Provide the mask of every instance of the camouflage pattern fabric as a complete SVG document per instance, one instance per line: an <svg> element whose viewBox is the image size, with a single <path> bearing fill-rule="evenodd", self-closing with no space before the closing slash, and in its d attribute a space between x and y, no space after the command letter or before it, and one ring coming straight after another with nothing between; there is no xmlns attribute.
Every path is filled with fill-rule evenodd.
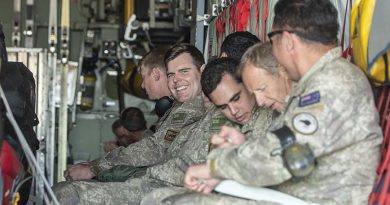
<svg viewBox="0 0 390 205"><path fill-rule="evenodd" d="M142 167L137 167L126 165L118 165L109 169L100 171L101 172L97 173L96 178L98 181L105 182L122 182L127 180L128 178L133 177L139 177L143 176L146 172L146 166ZM155 133L148 129L143 133L143 138L150 137Z"/></svg>
<svg viewBox="0 0 390 205"><path fill-rule="evenodd" d="M177 101L174 101L174 102L171 108L167 110L161 118L159 118L159 119L155 124L156 131L157 130L159 130L162 125L165 121L168 116L170 116L171 111L176 110L173 108L177 108L183 104Z"/></svg>
<svg viewBox="0 0 390 205"><path fill-rule="evenodd" d="M163 187L154 190L144 196L140 204L143 205L158 205L162 204L163 200L172 196L179 195L181 195L190 193L192 192L183 187ZM170 201L173 201L171 198Z"/></svg>
<svg viewBox="0 0 390 205"><path fill-rule="evenodd" d="M152 130L148 129L146 129L143 134L142 137L143 138L145 138L152 137L154 133ZM160 118L159 122L161 120Z"/></svg>
<svg viewBox="0 0 390 205"><path fill-rule="evenodd" d="M207 110L203 118L199 121L188 128L180 132L177 138L168 149L166 159L167 159L164 163L148 168L147 172L147 176L151 178L160 180L173 185L179 186L183 186L184 172L189 165L201 163L205 163L209 148L210 140L213 135L218 133L220 129L223 125L228 125L233 126L232 122L227 120L223 114L212 104Z"/></svg>
<svg viewBox="0 0 390 205"><path fill-rule="evenodd" d="M182 185L185 168L191 164L205 162L209 147L209 142L212 135L219 132L221 126L228 123L232 126L232 123L226 120L220 111L212 105L207 111L202 120L184 128L174 140L168 150L166 156L167 160L162 164L147 168L147 174L141 178L132 178L123 183L108 183L86 182L65 182L61 183L55 187L55 192L62 204L67 204L69 200L76 203L83 204L94 203L99 200L105 203L126 204L135 204L139 203L143 196L153 190L160 187L178 185ZM132 190L125 198L124 196L112 197L123 193L123 190ZM257 109L251 117L257 118L263 115L259 115L261 109Z"/></svg>
<svg viewBox="0 0 390 205"><path fill-rule="evenodd" d="M275 188L281 191L313 203L328 205L333 204L367 204L369 194L372 190L376 176L376 170L379 160L379 151L383 136L378 123L379 119L369 82L364 74L360 69L341 58L341 48L335 48L322 57L299 82L297 86L293 91L284 118L284 123L294 131L298 142L309 145L317 159L317 164L313 173L301 181L295 182L290 179L289 173L280 169L276 172L273 168L280 166L281 161L273 159L273 167L262 169L261 172L269 171L274 174L272 178L263 181L263 185L280 185ZM281 146L270 142L267 146L276 148ZM306 124L310 120L309 129L300 124Z"/></svg>
<svg viewBox="0 0 390 205"><path fill-rule="evenodd" d="M199 96L194 99L180 104L178 103L168 111L163 118L165 118L157 130L152 137L147 137L138 142L131 144L127 148L120 147L112 151L105 156L90 163L91 167L95 174L99 173L100 171L105 170L117 165L128 165L136 167L143 166L150 166L159 163L164 159L164 155L167 149L183 127L191 124L199 120L202 116L204 112L201 96Z"/></svg>
<svg viewBox="0 0 390 205"><path fill-rule="evenodd" d="M163 188L157 189L151 192L145 196L141 202L141 205L178 205L182 204L195 205L201 204L220 205L230 204L245 205L279 205L276 203L267 202L259 201L252 201L233 197L221 194L214 193L212 194L205 194L193 192L181 187L165 187Z"/></svg>
<svg viewBox="0 0 390 205"><path fill-rule="evenodd" d="M201 97L200 96L195 99L173 107L169 114L161 125L160 128L152 137L144 138L140 141L132 144L125 148L121 147L112 151L102 159L92 162L91 167L98 175L101 171L106 170L118 165L124 164L128 166L141 167L143 163L145 165L155 164L164 160L166 150L176 138L176 136L183 127L191 125L202 117L204 110ZM103 197L106 196L108 198L112 197L111 191L119 191L116 193L120 194L121 190L116 190L115 186L121 189L127 187L129 183L102 183L94 181L76 181L72 182L63 182L56 184L53 188L61 204L65 204L69 201L77 201L82 204L84 203L88 203L88 195L92 198L97 194Z"/></svg>
<svg viewBox="0 0 390 205"><path fill-rule="evenodd" d="M90 198L94 198L96 194L105 199L104 202L124 203L120 196L116 202L115 198L111 199L113 193L121 193L121 189L132 189L131 195L127 195L130 204L138 202L147 193L157 187L171 186L177 184L182 185L184 174L184 169L189 165L194 163L205 162L209 147L209 142L212 135L219 132L220 127L225 124L230 122L226 120L220 111L213 106L208 108L201 121L196 122L182 129L178 135L170 145L165 156L166 160L162 163L148 168L146 176L142 177L141 183L139 178L132 179L128 179L125 183L121 184L117 183L113 184L112 183L80 182L69 183L65 182L60 189L56 189L56 193L59 197L62 204L67 202L63 200L68 200L74 196L78 199L71 199L81 204L90 203ZM76 193L70 194L66 198L62 197L68 195L65 193Z"/></svg>
<svg viewBox="0 0 390 205"><path fill-rule="evenodd" d="M274 113L271 110L263 108L254 108L252 112L251 117L247 124L243 125L241 129L242 132L246 133L246 137L249 142L252 138L256 138L260 134L264 134L266 129L268 129L274 117ZM160 204L161 200L171 195L174 195L180 193L186 192L187 189L174 187L175 188L163 188L157 190L151 194L147 195L144 199L143 203L150 204ZM225 149L215 149L211 152L213 156L217 156L221 153L220 151ZM182 176L176 180L180 179L180 185L182 185L184 178L184 172ZM199 132L204 132L204 128L200 127ZM209 130L216 133L220 130L213 131L213 129ZM184 198L187 196L183 195L182 197ZM236 129L239 126L235 125ZM213 119L212 122L216 122ZM204 160L200 162L201 164ZM242 201L247 201L246 199ZM234 124L229 124L232 125ZM175 198L171 199L172 200ZM254 202L249 202L252 203Z"/></svg>
<svg viewBox="0 0 390 205"><path fill-rule="evenodd" d="M214 205L224 205L228 204L243 205L279 205L278 203L274 203L261 201L253 201L244 199L236 198L234 197L221 194L212 194L192 193L188 193L186 194L180 194L171 196L163 200L161 204L164 205L178 205L182 204L193 205L205 204Z"/></svg>
<svg viewBox="0 0 390 205"><path fill-rule="evenodd" d="M147 167L136 167L124 165L117 165L110 169L99 172L97 176L95 177L98 181L103 182L121 182L125 181L131 177L135 178L136 177L140 177L146 174Z"/></svg>
<svg viewBox="0 0 390 205"><path fill-rule="evenodd" d="M251 167L240 168L236 175L230 176L247 184L266 187L270 186L277 190L302 199L310 203L325 205L340 205L347 204L362 205L368 203L368 197L372 189L376 175L376 168L379 161L379 150L382 139L382 134L378 122L378 114L375 107L370 85L362 71L339 56L341 56L340 48L335 48L320 58L298 83L294 88L286 106L286 110L272 126L272 130L286 125L294 132L297 142L308 145L314 153L317 163L314 171L308 176L300 180L293 180L291 173L284 167L281 155L275 155L276 150L281 150L281 146L277 137L269 132L263 137L257 138L250 152L241 152L251 158ZM223 178L227 173L231 173L229 164L223 164L215 160L213 173L215 177ZM202 199L196 199L199 204L211 204ZM232 151L226 150L227 158Z"/></svg>
<svg viewBox="0 0 390 205"><path fill-rule="evenodd" d="M252 183L251 179L255 181L257 179L252 179L257 172L257 167L253 167L253 158L257 158L255 149L257 149L257 143L258 139L265 135L266 131L269 129L271 124L276 116L276 112L274 112L269 109L265 108L258 107L254 109L251 119L248 124L244 125L240 131L245 134L246 139L244 143L237 148L233 148L217 149L212 151L208 156L208 161L209 165L211 160L214 165L214 168L223 169L221 170L211 170L213 173L218 171L218 178L225 179L232 179L245 184Z"/></svg>
<svg viewBox="0 0 390 205"><path fill-rule="evenodd" d="M146 178L131 178L124 182L108 182L82 181L66 182L62 182L53 188L54 193L55 192L60 204L63 205L84 204L82 205L91 204L101 205L112 204L119 204L123 205L128 204L133 205L138 204L144 195L144 193L147 193L157 188L164 186L164 185L157 181Z"/></svg>

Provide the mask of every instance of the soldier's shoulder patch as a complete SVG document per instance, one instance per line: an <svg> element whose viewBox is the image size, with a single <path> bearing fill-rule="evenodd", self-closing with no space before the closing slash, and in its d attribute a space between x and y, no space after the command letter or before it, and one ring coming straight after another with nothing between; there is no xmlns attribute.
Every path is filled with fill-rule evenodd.
<svg viewBox="0 0 390 205"><path fill-rule="evenodd" d="M314 104L320 102L320 92L318 91L316 91L311 93L300 97L299 102L299 107L302 107Z"/></svg>
<svg viewBox="0 0 390 205"><path fill-rule="evenodd" d="M173 116L171 122L173 124L179 124L184 123L185 119L187 115L186 113L182 112L178 113L173 114Z"/></svg>
<svg viewBox="0 0 390 205"><path fill-rule="evenodd" d="M225 117L221 116L216 116L218 117L213 117L211 120L210 130L220 130L220 129L226 122L227 121Z"/></svg>
<svg viewBox="0 0 390 205"><path fill-rule="evenodd" d="M179 132L175 130L169 129L169 131L168 129L164 138L164 142L168 144L171 144L172 142L176 137Z"/></svg>
<svg viewBox="0 0 390 205"><path fill-rule="evenodd" d="M298 132L305 135L310 135L316 132L319 126L316 118L313 114L306 112L300 112L302 113L298 113L293 117L292 122L293 128Z"/></svg>

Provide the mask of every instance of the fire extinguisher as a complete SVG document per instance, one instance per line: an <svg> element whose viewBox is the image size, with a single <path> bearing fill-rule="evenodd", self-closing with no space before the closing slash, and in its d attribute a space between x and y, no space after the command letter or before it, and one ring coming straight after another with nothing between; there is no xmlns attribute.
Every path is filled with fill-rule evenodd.
<svg viewBox="0 0 390 205"><path fill-rule="evenodd" d="M97 79L94 70L90 70L82 74L82 80L81 78L82 86L82 92L81 96L80 109L84 111L93 109L95 91L95 87Z"/></svg>

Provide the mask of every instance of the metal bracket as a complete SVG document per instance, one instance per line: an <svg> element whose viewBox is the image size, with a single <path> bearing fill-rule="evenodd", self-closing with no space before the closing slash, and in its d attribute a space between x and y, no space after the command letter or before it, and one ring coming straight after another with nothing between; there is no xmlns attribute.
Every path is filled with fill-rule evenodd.
<svg viewBox="0 0 390 205"><path fill-rule="evenodd" d="M127 24L124 36L124 39L130 41L135 41L136 37L137 39L137 34L135 33L131 33L132 30L135 30L139 28L139 23L136 19L136 15L134 13L129 19Z"/></svg>
<svg viewBox="0 0 390 205"><path fill-rule="evenodd" d="M218 16L218 6L219 8L218 4L212 4L212 16Z"/></svg>
<svg viewBox="0 0 390 205"><path fill-rule="evenodd" d="M131 48L129 44L125 42L120 42L119 45L121 50L121 54L123 58L128 59L130 59L134 57L134 55Z"/></svg>
<svg viewBox="0 0 390 205"><path fill-rule="evenodd" d="M229 6L230 1L226 0L222 0L221 2L221 6L224 8Z"/></svg>
<svg viewBox="0 0 390 205"><path fill-rule="evenodd" d="M221 5L217 4L212 4L212 16L219 16L223 11L226 6L227 8L227 4L226 1L224 2L222 2Z"/></svg>

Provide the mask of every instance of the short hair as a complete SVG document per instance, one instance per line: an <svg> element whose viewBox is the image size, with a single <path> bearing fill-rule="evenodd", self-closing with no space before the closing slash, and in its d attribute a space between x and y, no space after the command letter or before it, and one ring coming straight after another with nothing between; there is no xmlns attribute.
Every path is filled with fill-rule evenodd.
<svg viewBox="0 0 390 205"><path fill-rule="evenodd" d="M240 32L235 32L228 35L224 40L221 46L221 54L224 52L227 56L232 58L239 62L240 61L242 56L248 48L255 44L260 42L260 40L254 35L247 31L238 31Z"/></svg>
<svg viewBox="0 0 390 205"><path fill-rule="evenodd" d="M173 60L180 55L184 53L188 53L191 55L193 64L199 69L205 62L203 55L196 47L190 44L184 43L180 44L179 44L173 47L167 51L164 59L165 63L165 67L167 68L167 64L171 61Z"/></svg>
<svg viewBox="0 0 390 205"><path fill-rule="evenodd" d="M248 64L252 64L255 67L259 69L263 69L267 71L269 73L273 75L279 75L279 64L272 52L272 46L270 42L267 42L263 44L256 44L247 50L243 56L240 63L239 67L240 73L244 67Z"/></svg>
<svg viewBox="0 0 390 205"><path fill-rule="evenodd" d="M274 27L281 29L285 29L293 32L304 41L310 43L315 42L327 45L337 44L338 42L337 36L339 31L338 12L332 3L328 0L279 0L274 8L275 14L273 24Z"/></svg>
<svg viewBox="0 0 390 205"><path fill-rule="evenodd" d="M201 84L203 93L208 97L209 97L210 93L212 93L220 83L222 79L222 78L225 74L229 74L235 79L237 83L241 83L241 77L237 71L238 66L238 62L234 59L229 57L224 57L222 58L218 58L213 60L206 64L205 68L203 71L201 75Z"/></svg>
<svg viewBox="0 0 390 205"><path fill-rule="evenodd" d="M162 70L162 71L166 71L164 59L165 53L167 52L168 48L164 47L159 47L153 49L144 55L139 65L138 72L140 72L142 68L145 69L145 68L149 70L147 71L151 71L152 68L158 68Z"/></svg>
<svg viewBox="0 0 390 205"><path fill-rule="evenodd" d="M146 120L145 120L143 112L138 108L134 107L129 107L122 111L121 115L120 120L123 126L129 131L134 131L145 130L146 128Z"/></svg>
<svg viewBox="0 0 390 205"><path fill-rule="evenodd" d="M114 121L112 125L112 131L115 132L115 130L121 127L122 125L122 124L120 119L118 119Z"/></svg>

